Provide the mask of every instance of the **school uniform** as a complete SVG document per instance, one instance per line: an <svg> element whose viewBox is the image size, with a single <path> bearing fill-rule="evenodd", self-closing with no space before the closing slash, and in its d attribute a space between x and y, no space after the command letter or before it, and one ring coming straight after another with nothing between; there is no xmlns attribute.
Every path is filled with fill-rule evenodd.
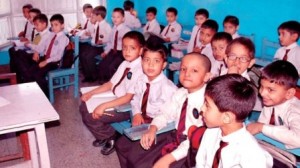
<svg viewBox="0 0 300 168"><path fill-rule="evenodd" d="M174 83L167 78L162 72L161 74L152 81L149 81L147 76L144 74L141 76L135 85L135 94L131 102L132 112L132 116L139 114L143 115L142 110L143 112L143 105L144 95L147 89L147 84L149 84L149 93L146 104L147 104L145 109L146 111L146 117L143 119L146 123L161 114L160 108L165 102L169 100L177 89ZM117 141L116 146L117 152L119 159L121 167L127 167L127 157L135 154L136 148L140 149L140 141L130 141L127 137L123 136Z"/></svg>
<svg viewBox="0 0 300 168"><path fill-rule="evenodd" d="M160 34L161 30L160 25L156 19L154 19L152 20L147 22L145 26L143 28L143 32L145 33L147 32L152 33L158 35Z"/></svg>
<svg viewBox="0 0 300 168"><path fill-rule="evenodd" d="M284 56L286 55L287 52L287 58L286 60L292 63L296 68L298 72L299 75L300 73L300 56L299 58L300 52L300 47L296 42L288 46L280 47L276 52L274 58L276 60L284 60Z"/></svg>
<svg viewBox="0 0 300 168"><path fill-rule="evenodd" d="M122 39L125 34L130 31L130 27L129 29L124 23L121 24L117 26L114 26L109 36L109 39L104 51L107 55L103 58L99 65L99 77L100 81L106 82L106 81L110 80L110 79L116 71L124 59L122 53Z"/></svg>
<svg viewBox="0 0 300 168"><path fill-rule="evenodd" d="M181 88L176 91L172 97L170 101L168 101L160 108L161 114L153 119L150 125L155 125L159 130L166 126L167 123L175 121L176 131L167 133L161 134L157 137L157 143L151 147L148 151L145 150L141 147L135 150L135 154L128 156L128 163L129 167L152 167L155 162L161 157L162 150L163 150L171 143L176 141L177 132L179 127L182 128L180 124L180 119L183 105L187 102L185 120L184 125L184 129L181 136L179 138L181 143L170 153L177 161L170 165L175 167L180 166L185 163L185 158L188 152L190 141L186 138L189 130L190 126L194 125L198 127L204 125L200 115L198 119L193 116L193 111L198 111L199 113L201 107L204 102L204 94L206 85L198 90L192 93L188 93L187 89Z"/></svg>
<svg viewBox="0 0 300 168"><path fill-rule="evenodd" d="M222 132L220 128L210 128L206 129L201 141L201 145L196 156L196 168L212 167L215 155L217 151L220 147L220 141L228 143L223 149L222 147L219 163L219 168L223 167L226 168L233 167L254 168L252 167L261 168L271 168L273 164L273 160L271 155L263 149L259 145L254 137L246 130L245 126L244 127L226 136L222 136Z"/></svg>
<svg viewBox="0 0 300 168"><path fill-rule="evenodd" d="M22 37L29 39L27 40L31 40L32 34L34 27L34 26L28 19L25 24L23 32L24 32L24 36Z"/></svg>
<svg viewBox="0 0 300 168"><path fill-rule="evenodd" d="M208 57L211 62L211 65L213 65L216 61L214 57L213 58L213 53L211 43L205 45L201 44L201 42L199 42L199 44L196 46L201 49L202 47L201 54L203 54Z"/></svg>
<svg viewBox="0 0 300 168"><path fill-rule="evenodd" d="M82 66L82 71L84 76L86 80L95 80L98 78L98 74L95 56L100 55L101 55L103 51L103 47L99 47L95 46L96 43L101 40L104 45L108 42L110 33L111 33L111 26L105 21L107 20L103 20L99 22L98 23L97 21L95 25L93 25L93 29L91 35L92 39L91 40L91 45L87 43L82 43L80 46L80 51L79 56L80 62Z"/></svg>
<svg viewBox="0 0 300 168"><path fill-rule="evenodd" d="M92 19L90 18L83 17L85 18L81 19L80 24L81 29L83 30L88 29L86 30L91 30L95 27L94 26L91 22L90 20Z"/></svg>
<svg viewBox="0 0 300 168"><path fill-rule="evenodd" d="M172 42L177 41L179 40L181 35L182 27L177 21L173 21L175 22L170 23L165 27L161 33L161 36L164 38L170 38L171 43Z"/></svg>
<svg viewBox="0 0 300 168"><path fill-rule="evenodd" d="M140 28L141 27L141 23L139 19L135 16L130 13L130 11L126 11L124 12L125 16L124 18L125 18L124 24L128 27L132 29Z"/></svg>
<svg viewBox="0 0 300 168"><path fill-rule="evenodd" d="M84 123L94 136L98 140L102 140L112 138L115 134L115 130L110 124L114 122L119 122L130 119L130 113L126 112L120 113L112 111L105 112L115 115L113 117L104 115L97 120L92 118L92 113L89 113L86 106L86 103L82 102L80 106L80 111L82 115L82 119ZM134 94L134 88L135 84L138 80L138 78L142 75L143 71L142 70L141 59L140 57L135 60L131 62L123 61L114 75L110 81L112 84L112 89L117 97L121 97L127 94L127 93ZM119 82L123 75L126 68L131 68L123 80L119 84Z"/></svg>
<svg viewBox="0 0 300 168"><path fill-rule="evenodd" d="M214 62L211 66L211 70L210 72L212 73L213 77L217 77L222 75L222 72L227 71L226 65L224 61L222 61L214 60Z"/></svg>
<svg viewBox="0 0 300 168"><path fill-rule="evenodd" d="M241 36L237 33L239 32L235 32L232 36L232 39L236 39L237 38Z"/></svg>
<svg viewBox="0 0 300 168"><path fill-rule="evenodd" d="M269 107L263 107L263 109L259 117L258 122L266 124L263 126L262 133L265 135L271 138L283 143L287 149L298 148L300 148L300 124L299 126L300 120L300 100L295 97L292 98L278 105ZM274 108L274 125L270 124L270 121L272 117L273 110Z"/></svg>
<svg viewBox="0 0 300 168"><path fill-rule="evenodd" d="M199 25L195 25L192 30L192 33L188 44L187 53L188 53L192 52L195 47L199 45L200 41L199 42L200 36L200 31L201 27Z"/></svg>

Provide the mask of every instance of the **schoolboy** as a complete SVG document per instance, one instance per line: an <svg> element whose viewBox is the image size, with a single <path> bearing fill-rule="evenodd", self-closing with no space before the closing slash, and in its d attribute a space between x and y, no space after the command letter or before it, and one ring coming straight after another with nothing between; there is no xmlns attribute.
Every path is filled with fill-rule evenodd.
<svg viewBox="0 0 300 168"><path fill-rule="evenodd" d="M224 60L226 56L226 49L228 45L232 40L232 36L228 33L224 32L217 32L213 37L211 43L212 48L213 56L215 60L214 64L212 66L211 72L213 77L216 77L221 75L221 72L227 70Z"/></svg>
<svg viewBox="0 0 300 168"><path fill-rule="evenodd" d="M109 125L114 122L118 122L130 119L130 114L127 112L121 113L117 113L114 111L106 111L105 113L110 115L104 115L104 111L106 109L118 106L124 104L129 103L132 98L134 94L134 86L138 79L143 73L140 54L141 55L143 51L143 47L145 43L145 40L142 34L136 31L132 31L125 34L123 38L123 53L125 61L124 60L110 81L104 84L89 92L82 95L81 100L83 101L80 106L80 111L82 115L82 119L84 123L87 127L92 133L96 139L93 143L93 146L98 147L103 147L100 152L105 155L109 155L111 153L115 150L114 146L116 135L115 130ZM101 93L112 90L117 97L115 100L101 104L97 107L95 109L91 115L88 111L85 102L90 99L93 95Z"/></svg>
<svg viewBox="0 0 300 168"><path fill-rule="evenodd" d="M176 8L172 7L169 7L166 11L166 15L168 24L163 30L161 33L162 39L163 37L164 42L171 42L178 41L180 37L182 29L181 25L175 20L177 20L177 16L178 12Z"/></svg>
<svg viewBox="0 0 300 168"><path fill-rule="evenodd" d="M189 146L189 142L186 138L187 132L190 126L193 125L202 126L203 122L197 119L193 115L193 111L199 111L202 103L204 102L204 94L206 83L210 77L210 73L209 73L211 65L209 59L205 56L198 53L190 53L182 58L179 80L184 87L177 90L172 97L172 99L165 103L161 108L161 114L153 119L149 128L148 132L143 135L140 142L142 146L140 150L136 150L136 154L129 156L128 163L132 167L152 167L154 163L154 167L165 167L170 166L179 167L184 164ZM163 128L167 123L175 120L176 131L174 131L159 135L156 140L156 144L154 144L157 130Z"/></svg>
<svg viewBox="0 0 300 168"><path fill-rule="evenodd" d="M276 60L285 60L291 62L296 68L298 72L299 75L300 73L300 57L299 59L300 52L300 48L297 42L299 38L300 34L300 23L297 21L289 21L282 23L278 28L279 40L280 44L282 47L277 50L275 55L274 58Z"/></svg>
<svg viewBox="0 0 300 168"><path fill-rule="evenodd" d="M149 7L148 9L147 7L146 14L147 22L145 26L143 28L143 33L149 32L155 34L155 35L159 35L161 31L160 25L156 19L157 11L158 10L154 7Z"/></svg>
<svg viewBox="0 0 300 168"><path fill-rule="evenodd" d="M136 29L141 27L141 23L139 19L137 18L137 14L135 10L134 9L134 2L130 1L131 0L126 0L125 2L124 0L123 6L125 13L124 11L125 15L125 19L124 24L127 26L132 29Z"/></svg>
<svg viewBox="0 0 300 168"><path fill-rule="evenodd" d="M173 94L177 89L173 82L168 79L163 73L163 69L165 68L167 64L166 60L167 56L167 48L162 44L147 44L144 49L144 52L142 56L142 65L144 74L141 76L135 85L135 94L131 102L133 120L132 118L132 127L145 123L151 123L152 119L161 114L160 108L164 103L170 99ZM117 152L119 159L121 167L127 167L127 157L135 153L135 148L141 149L138 141L133 142L124 136L117 141L116 146Z"/></svg>
<svg viewBox="0 0 300 168"><path fill-rule="evenodd" d="M187 51L188 53L192 52L195 47L196 47L199 42L199 39L201 26L209 17L209 13L206 9L202 8L203 9L199 9L195 12L195 16L194 17L196 25L193 28L190 40L189 41Z"/></svg>
<svg viewBox="0 0 300 168"><path fill-rule="evenodd" d="M113 28L109 36L109 39L104 51L101 55L102 59L103 58L99 65L99 76L100 84L106 82L111 78L118 68L120 64L124 61L124 58L122 54L122 39L125 34L130 31L130 27L129 29L123 22L124 22L124 10L120 8L114 8L112 16L112 20L114 24Z"/></svg>
<svg viewBox="0 0 300 168"><path fill-rule="evenodd" d="M273 161L272 156L261 148L254 137L247 131L243 123L245 119L252 110L254 106L257 94L254 85L246 79L238 74L229 74L212 79L207 85L205 93L205 101L201 109L202 110L203 120L208 128L204 133L196 158L196 168L209 167L235 167L237 164L240 167L264 167L268 168L272 167Z"/></svg>
<svg viewBox="0 0 300 168"><path fill-rule="evenodd" d="M264 107L261 113L257 122L249 124L247 128L252 134L256 134L260 132L269 137L283 143L287 149L298 148L300 147L300 141L299 143L300 133L300 128L299 124L300 120L300 101L295 97L296 87L299 76L295 67L291 63L286 61L279 60L270 64L263 68L261 78L260 84L261 84L259 91L262 98Z"/></svg>
<svg viewBox="0 0 300 168"><path fill-rule="evenodd" d="M24 78L24 82L36 81L45 94L48 95L48 83L45 76L46 76L48 72L57 68L58 68L61 59L62 59L65 49L69 42L69 38L65 35L64 31L64 17L60 14L54 14L50 19L52 33L49 34L45 40L42 34L42 39L38 46L33 44L27 43L26 46L32 49L35 53L32 58L35 62L31 65L25 73ZM44 54L43 58L39 58L39 52ZM37 25L36 30L40 31ZM48 30L43 30L46 31Z"/></svg>
<svg viewBox="0 0 300 168"><path fill-rule="evenodd" d="M78 25L76 25L75 29L71 30L70 34L74 35L79 32L77 31L79 30L75 30L77 29L86 30L85 33L82 33L86 36L91 36L91 34L93 31L94 26L92 22L91 21L93 10L93 6L91 4L87 3L85 4L84 4L82 8L84 16L83 17Z"/></svg>
<svg viewBox="0 0 300 168"><path fill-rule="evenodd" d="M82 43L80 46L80 51L79 56L80 62L82 66L82 71L85 78L81 81L84 82L93 82L97 80L98 78L98 74L95 56L100 55L103 51L103 47L95 46L97 45L101 45L106 44L109 40L109 36L111 32L111 26L107 23L105 19L106 15L106 8L103 6L98 6L93 9L93 10L91 19L94 25L94 27L91 35L92 37L91 41L91 45L88 43Z"/></svg>
<svg viewBox="0 0 300 168"><path fill-rule="evenodd" d="M30 39L32 30L34 26L31 24L30 23L29 19L30 17L29 12L31 8L32 10L33 6L30 4L25 4L22 8L22 12L25 19L27 20L25 24L24 29L23 31L19 32L18 37L20 37L22 41L23 37L24 38Z"/></svg>
<svg viewBox="0 0 300 168"><path fill-rule="evenodd" d="M231 34L233 39L240 37L238 33L239 25L239 19L235 16L233 16L229 15L225 17L223 23L224 31L230 34Z"/></svg>

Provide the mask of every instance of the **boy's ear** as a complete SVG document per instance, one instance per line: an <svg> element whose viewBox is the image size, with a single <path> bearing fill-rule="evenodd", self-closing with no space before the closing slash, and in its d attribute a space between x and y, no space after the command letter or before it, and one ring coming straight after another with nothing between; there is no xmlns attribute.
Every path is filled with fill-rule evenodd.
<svg viewBox="0 0 300 168"><path fill-rule="evenodd" d="M297 41L298 35L297 33L293 33L292 32L291 37L293 40L293 41Z"/></svg>
<svg viewBox="0 0 300 168"><path fill-rule="evenodd" d="M163 64L163 66L162 70L164 70L166 68L167 64L166 60Z"/></svg>
<svg viewBox="0 0 300 168"><path fill-rule="evenodd" d="M239 26L240 25L236 26L236 30L239 30Z"/></svg>
<svg viewBox="0 0 300 168"><path fill-rule="evenodd" d="M139 52L140 57L143 53L143 50L144 48L142 46Z"/></svg>
<svg viewBox="0 0 300 168"><path fill-rule="evenodd" d="M204 81L206 83L211 79L212 75L210 72L208 72L205 74Z"/></svg>
<svg viewBox="0 0 300 168"><path fill-rule="evenodd" d="M232 123L235 119L235 115L231 112L224 112L222 116L223 116L222 119L222 120L224 124L228 124Z"/></svg>
<svg viewBox="0 0 300 168"><path fill-rule="evenodd" d="M294 88L289 88L287 91L286 95L285 96L286 99L288 100L295 96L296 92L296 89Z"/></svg>
<svg viewBox="0 0 300 168"><path fill-rule="evenodd" d="M248 67L249 68L251 68L255 63L255 58L251 59L249 64Z"/></svg>

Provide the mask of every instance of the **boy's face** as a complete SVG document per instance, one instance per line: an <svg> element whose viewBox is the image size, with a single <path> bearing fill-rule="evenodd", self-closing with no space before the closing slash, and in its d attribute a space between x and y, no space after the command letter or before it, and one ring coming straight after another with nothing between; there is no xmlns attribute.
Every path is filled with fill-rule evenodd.
<svg viewBox="0 0 300 168"><path fill-rule="evenodd" d="M151 81L157 77L158 76L159 76L162 71L166 66L167 64L164 60L159 52L157 52L147 51L146 53L145 51L142 61L142 66L144 74L146 74L149 80L150 81Z"/></svg>
<svg viewBox="0 0 300 168"><path fill-rule="evenodd" d="M195 21L196 25L200 26L208 19L203 15L196 15L195 17Z"/></svg>
<svg viewBox="0 0 300 168"><path fill-rule="evenodd" d="M166 12L167 19L168 23L172 23L172 22L176 21L177 17L173 12Z"/></svg>
<svg viewBox="0 0 300 168"><path fill-rule="evenodd" d="M240 26L236 26L228 22L225 22L223 26L224 26L224 30L227 34L228 33L232 35L235 34L239 27Z"/></svg>
<svg viewBox="0 0 300 168"><path fill-rule="evenodd" d="M285 86L277 84L266 79L261 79L260 84L259 92L262 98L262 99L264 106L273 106L278 105L293 97L295 93L295 89L293 88L287 89Z"/></svg>
<svg viewBox="0 0 300 168"><path fill-rule="evenodd" d="M34 22L34 26L37 31L40 32L44 31L47 27L46 23L40 22L39 20L35 20Z"/></svg>
<svg viewBox="0 0 300 168"><path fill-rule="evenodd" d="M29 19L30 18L29 13L30 9L28 8L24 8L22 9L23 15L26 19Z"/></svg>
<svg viewBox="0 0 300 168"><path fill-rule="evenodd" d="M212 41L212 49L214 58L219 61L223 61L226 56L226 48L228 44L226 40L214 40L216 41Z"/></svg>
<svg viewBox="0 0 300 168"><path fill-rule="evenodd" d="M206 45L210 43L211 43L212 38L216 32L213 30L209 28L201 28L200 33L200 41L202 45Z"/></svg>
<svg viewBox="0 0 300 168"><path fill-rule="evenodd" d="M198 90L199 89L204 85L204 83L208 81L210 77L210 75L207 71L203 65L203 60L197 55L188 55L184 57L183 58L181 63L179 79L181 84L191 93Z"/></svg>
<svg viewBox="0 0 300 168"><path fill-rule="evenodd" d="M124 38L122 42L122 50L123 56L125 60L131 62L138 58L142 53L143 49L137 41L133 39L129 38Z"/></svg>
<svg viewBox="0 0 300 168"><path fill-rule="evenodd" d="M279 40L281 45L283 46L287 46L297 41L297 37L298 37L296 33L293 33L293 34L288 31L285 29L280 29L278 30L279 36Z"/></svg>
<svg viewBox="0 0 300 168"><path fill-rule="evenodd" d="M156 16L151 12L150 12L146 14L147 21L153 21L151 20L155 19Z"/></svg>
<svg viewBox="0 0 300 168"><path fill-rule="evenodd" d="M236 69L238 73L239 74L240 74L244 73L247 69L252 67L255 62L255 59L250 57L250 53L248 51L243 45L239 44L236 44L232 45L230 50L228 54L225 58L225 62L229 70L230 69Z"/></svg>
<svg viewBox="0 0 300 168"><path fill-rule="evenodd" d="M94 24L97 22L97 15L93 13L92 13L90 21L93 25Z"/></svg>
<svg viewBox="0 0 300 168"><path fill-rule="evenodd" d="M201 108L202 114L202 118L205 123L207 127L211 128L214 127L218 127L222 125L223 123L222 119L223 117L223 113L220 112L218 108L214 102L209 96L205 95L205 99L204 103Z"/></svg>
<svg viewBox="0 0 300 168"><path fill-rule="evenodd" d="M37 14L33 12L30 12L29 15L29 19L30 23L34 24L33 23L33 20L36 15L37 17Z"/></svg>
<svg viewBox="0 0 300 168"><path fill-rule="evenodd" d="M113 12L112 16L112 20L115 26L116 24L116 26L119 25L124 22L124 18L122 14L119 12Z"/></svg>
<svg viewBox="0 0 300 168"><path fill-rule="evenodd" d="M51 21L51 30L55 33L57 33L63 30L64 28L64 24L61 24L59 21L55 20L53 21Z"/></svg>
<svg viewBox="0 0 300 168"><path fill-rule="evenodd" d="M86 8L84 11L84 15L85 13L86 18L90 18L92 14L93 10L93 8Z"/></svg>

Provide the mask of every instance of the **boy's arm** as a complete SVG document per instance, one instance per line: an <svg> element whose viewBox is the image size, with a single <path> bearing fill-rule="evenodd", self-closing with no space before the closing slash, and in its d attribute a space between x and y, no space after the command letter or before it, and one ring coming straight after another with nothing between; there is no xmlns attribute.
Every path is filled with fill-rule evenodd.
<svg viewBox="0 0 300 168"><path fill-rule="evenodd" d="M107 82L94 89L89 92L86 93L81 96L81 100L85 102L86 101L90 99L93 95L101 93L106 91L111 90L112 86L113 86L111 82L109 82L111 81Z"/></svg>
<svg viewBox="0 0 300 168"><path fill-rule="evenodd" d="M187 156L188 151L190 144L190 142L188 138L185 141L181 142L179 146L174 151L170 153L175 159L177 161L178 161L183 158Z"/></svg>
<svg viewBox="0 0 300 168"><path fill-rule="evenodd" d="M107 45L105 47L104 53L106 54L110 53L109 52L112 48L114 37L113 38L114 34L114 31L111 31L109 35L108 42L107 40Z"/></svg>
<svg viewBox="0 0 300 168"><path fill-rule="evenodd" d="M166 154L166 155L162 157L154 164L153 168L166 168L170 167L170 164L174 162L175 161L176 161L174 157L170 154Z"/></svg>
<svg viewBox="0 0 300 168"><path fill-rule="evenodd" d="M175 32L171 34L173 35L170 37L169 37L171 42L176 41L178 41L180 38L182 29L181 25L177 24L175 28L174 29Z"/></svg>

